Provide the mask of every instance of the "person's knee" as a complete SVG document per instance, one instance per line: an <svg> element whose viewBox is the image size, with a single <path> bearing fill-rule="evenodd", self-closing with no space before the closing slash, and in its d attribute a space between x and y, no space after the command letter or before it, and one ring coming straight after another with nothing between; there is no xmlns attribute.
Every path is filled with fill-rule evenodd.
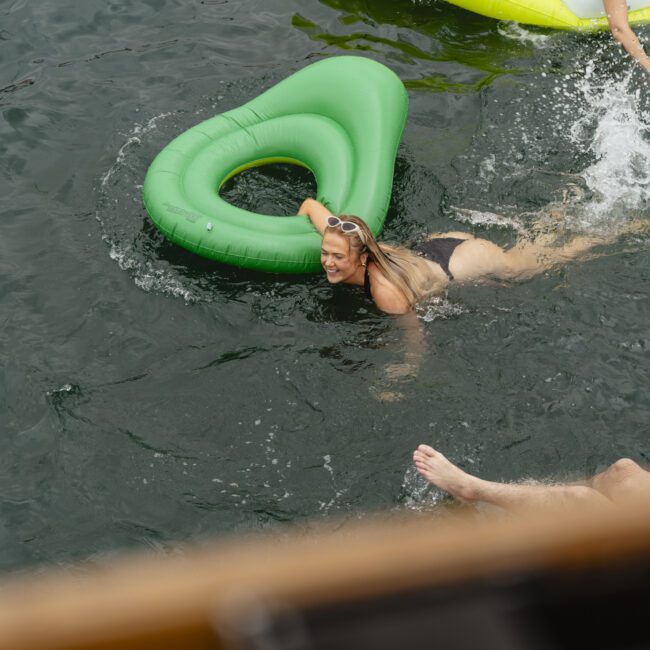
<svg viewBox="0 0 650 650"><path fill-rule="evenodd" d="M628 458L621 458L607 468L603 473L596 476L592 482L592 486L606 496L612 498L614 494L633 486L639 481L640 475L645 474L644 470L634 461Z"/></svg>
<svg viewBox="0 0 650 650"><path fill-rule="evenodd" d="M628 458L621 458L614 463L608 468L607 472L612 474L614 476L618 476L623 477L637 472L642 469L636 462Z"/></svg>

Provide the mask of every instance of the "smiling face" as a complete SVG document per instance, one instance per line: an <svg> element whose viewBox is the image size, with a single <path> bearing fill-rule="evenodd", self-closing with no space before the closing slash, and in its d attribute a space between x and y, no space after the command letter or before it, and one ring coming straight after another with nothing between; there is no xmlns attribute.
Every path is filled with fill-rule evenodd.
<svg viewBox="0 0 650 650"><path fill-rule="evenodd" d="M329 283L343 283L352 281L354 277L362 266L362 257L350 247L350 242L348 237L332 232L326 232L323 237L321 251L321 263L327 275Z"/></svg>

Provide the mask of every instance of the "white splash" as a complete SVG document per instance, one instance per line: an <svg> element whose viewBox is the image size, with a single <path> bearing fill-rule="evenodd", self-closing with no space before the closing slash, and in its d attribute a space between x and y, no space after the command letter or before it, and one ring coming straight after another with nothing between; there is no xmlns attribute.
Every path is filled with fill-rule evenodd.
<svg viewBox="0 0 650 650"><path fill-rule="evenodd" d="M633 72L622 79L595 80L592 65L590 64L584 77L578 84L581 111L570 132L571 140L577 145L586 144L596 161L581 173L594 197L579 211L577 226L587 229L617 224L633 211L639 211L650 203L650 125L641 91L632 87Z"/></svg>
<svg viewBox="0 0 650 650"><path fill-rule="evenodd" d="M116 159L113 164L101 178L101 186L105 187L117 169L119 169L126 159L128 150L132 145L141 145L141 137L147 134L151 131L156 128L158 121L171 115L171 112L165 112L149 119L145 125L137 123L134 125L125 142L119 149Z"/></svg>
<svg viewBox="0 0 650 650"><path fill-rule="evenodd" d="M406 470L402 481L401 492L403 496L403 503L406 508L413 510L420 510L427 509L441 502L445 497L444 493L433 486L420 475L413 465L409 465Z"/></svg>
<svg viewBox="0 0 650 650"><path fill-rule="evenodd" d="M416 314L418 318L425 322L431 322L437 320L446 320L457 317L470 311L460 304L449 301L446 297L436 296L424 300L416 306Z"/></svg>
<svg viewBox="0 0 650 650"><path fill-rule="evenodd" d="M110 246L109 257L116 262L122 270L132 272L135 285L147 292L158 291L176 297L181 297L187 304L200 300L175 277L163 269L155 268L152 263L142 260L131 254L130 247L121 249L104 234L103 238Z"/></svg>
<svg viewBox="0 0 650 650"><path fill-rule="evenodd" d="M120 268L131 273L136 286L147 292L159 292L182 298L186 303L199 302L199 297L195 295L167 268L142 258L142 254L135 250L132 244L125 244L119 241L119 237L108 233L106 217L99 208L95 216L104 229L103 239L109 246L109 255L112 260L116 261ZM133 191L132 201L139 204L142 185L129 180L135 176L141 182L141 172L129 170L127 166L136 164L137 158L136 150L142 145L147 135L158 127L160 121L172 115L172 112L165 112L149 118L146 122L134 124L129 132L124 136L125 140L119 149L115 161L101 178L100 189L104 198L104 207L109 203L116 206L111 210L118 211L120 205L117 198L108 199L108 193L118 191L109 189L110 182L115 178L114 185L119 185L127 178L126 184L120 190L120 198L127 201Z"/></svg>
<svg viewBox="0 0 650 650"><path fill-rule="evenodd" d="M547 34L536 33L528 30L518 23L507 21L503 21L498 24L497 30L500 35L522 43L532 44L537 48L541 48L546 46L550 40L551 36Z"/></svg>
<svg viewBox="0 0 650 650"><path fill-rule="evenodd" d="M451 206L451 208L454 212L454 218L460 222L475 226L493 226L512 229L518 232L522 233L526 230L522 224L514 218L508 216L486 211L482 211Z"/></svg>

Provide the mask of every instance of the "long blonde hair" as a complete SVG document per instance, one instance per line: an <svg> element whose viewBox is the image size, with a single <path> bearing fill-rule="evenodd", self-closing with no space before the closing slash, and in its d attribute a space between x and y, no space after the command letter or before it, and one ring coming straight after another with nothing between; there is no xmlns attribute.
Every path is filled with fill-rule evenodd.
<svg viewBox="0 0 650 650"><path fill-rule="evenodd" d="M374 262L381 273L404 294L411 307L435 290L437 279L429 263L406 248L397 246L380 245L364 221L353 215L340 215L339 219L356 224L360 230L345 231L338 226L327 226L324 232L332 232L348 238L351 249L359 255L367 252L369 261Z"/></svg>

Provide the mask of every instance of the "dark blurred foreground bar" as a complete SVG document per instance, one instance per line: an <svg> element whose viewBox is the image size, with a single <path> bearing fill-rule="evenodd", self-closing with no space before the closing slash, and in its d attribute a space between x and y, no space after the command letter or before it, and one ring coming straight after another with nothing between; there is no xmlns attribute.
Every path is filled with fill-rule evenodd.
<svg viewBox="0 0 650 650"><path fill-rule="evenodd" d="M187 549L172 556L132 556L106 566L36 576L6 577L0 584L0 646L1 650L98 649L204 649L267 650L338 649L371 650L421 648L501 650L596 649L636 650L650 647L650 506L597 514L580 512L526 518L408 517L340 527L337 532L325 530L241 539L232 538L209 549Z"/></svg>

